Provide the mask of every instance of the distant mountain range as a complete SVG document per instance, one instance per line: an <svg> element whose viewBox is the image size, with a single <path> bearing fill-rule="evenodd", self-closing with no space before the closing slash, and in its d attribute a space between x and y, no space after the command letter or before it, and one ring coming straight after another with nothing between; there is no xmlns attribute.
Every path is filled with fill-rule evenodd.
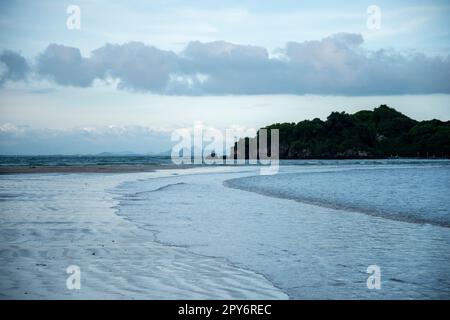
<svg viewBox="0 0 450 320"><path fill-rule="evenodd" d="M142 154L126 151L122 151L124 152L103 152L92 155L95 156L104 157L117 156L141 156Z"/></svg>
<svg viewBox="0 0 450 320"><path fill-rule="evenodd" d="M137 153L129 151L117 152L103 152L95 154L91 155L93 156L104 157L121 157L119 156L128 157L166 157L171 155L170 151L171 150L159 153Z"/></svg>
<svg viewBox="0 0 450 320"><path fill-rule="evenodd" d="M414 120L386 105L382 105L371 111L365 110L350 114L343 112L332 112L325 121L317 118L296 123L278 123L267 126L266 129L279 129L280 137L280 159L330 158L376 158L399 157L450 157L450 121L443 122L439 120L419 121ZM246 146L248 146L249 140L254 138L245 138ZM235 143L235 158L237 148ZM248 159L248 149L245 155Z"/></svg>

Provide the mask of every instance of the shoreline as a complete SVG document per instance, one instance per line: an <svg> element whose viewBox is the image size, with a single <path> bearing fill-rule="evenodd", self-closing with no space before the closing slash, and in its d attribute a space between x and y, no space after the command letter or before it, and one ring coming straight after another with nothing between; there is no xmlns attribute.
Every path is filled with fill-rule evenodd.
<svg viewBox="0 0 450 320"><path fill-rule="evenodd" d="M151 165L94 165L78 166L74 165L66 166L10 166L0 167L0 175L13 174L49 173L129 173L152 172L157 170L184 169L196 167L193 165L163 165L153 164Z"/></svg>
<svg viewBox="0 0 450 320"><path fill-rule="evenodd" d="M315 299L377 299L381 298L404 299L448 299L448 270L443 267L449 260L448 246L450 239L448 229L425 225L408 224L354 212L334 209L271 197L226 187L223 181L252 175L257 171L196 168L175 174L162 168L153 173L115 174L102 175L76 174L44 175L35 177L31 175L3 176L4 200L2 205L4 214L0 229L3 264L0 268L0 299L53 299L96 299L100 295L106 299L120 299L124 297L139 299ZM383 291L368 291L365 284L367 266L375 263L383 269ZM65 268L72 264L81 267L83 283L80 291L67 290ZM418 275L425 276L424 281L418 281ZM295 167L296 171L304 172L303 168Z"/></svg>
<svg viewBox="0 0 450 320"><path fill-rule="evenodd" d="M159 243L183 247L198 255L225 259L234 265L260 274L292 299L375 299L380 297L398 299L429 297L439 299L448 297L448 285L431 274L441 274L446 279L446 275L440 267L448 260L446 246L449 240L448 228L440 228L430 225L420 225L363 214L359 212L328 208L287 199L270 197L260 194L226 187L223 182L230 179L251 176L251 171L233 171L212 176L207 174L171 176L163 180L150 179L131 182L121 185L116 192L124 196L117 198L119 202L117 214L148 230L156 232L155 238ZM385 292L368 291L365 283L365 269L373 263L379 264L389 276L383 283ZM432 284L427 289L426 282L417 282L417 272L428 274ZM418 249L414 251L407 250L411 246ZM426 254L427 250L440 254Z"/></svg>
<svg viewBox="0 0 450 320"><path fill-rule="evenodd" d="M171 172L156 172L151 174L100 175L55 175L39 178L39 184L31 175L11 177L4 177L3 186L11 191L19 180L22 189L28 190L20 198L12 197L3 202L3 216L0 225L0 256L3 262L0 268L0 299L61 299L65 300L80 299L147 299L164 300L189 299L193 300L216 299L220 300L237 299L286 299L290 298L261 274L232 264L222 258L203 256L192 252L183 247L163 244L156 241L153 233L138 223L118 214L119 197L127 196L120 191L123 184L133 183L142 179L164 184L166 179L172 177ZM79 266L81 273L81 290L71 290L66 286L68 274L63 270L72 265Z"/></svg>
<svg viewBox="0 0 450 320"><path fill-rule="evenodd" d="M225 166L245 166L248 164L186 164L178 165L172 163L168 164L91 164L45 165L0 165L0 175L15 174L49 173L129 173L152 172L159 170L164 170L185 169L202 167L206 166L210 167L214 166L218 167ZM396 162L407 161L449 161L450 159L442 158L394 158L352 159L321 159L316 158L312 159L280 159L279 166L292 165L291 161L336 161L340 162L365 160L372 161L383 161L387 160ZM314 164L308 163L310 165Z"/></svg>

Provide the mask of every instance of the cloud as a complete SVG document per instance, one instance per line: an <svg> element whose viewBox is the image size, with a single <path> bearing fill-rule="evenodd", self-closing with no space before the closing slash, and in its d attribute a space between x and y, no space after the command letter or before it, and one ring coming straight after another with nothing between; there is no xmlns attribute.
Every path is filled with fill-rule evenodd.
<svg viewBox="0 0 450 320"><path fill-rule="evenodd" d="M152 46L147 46L138 42L131 42L124 45L114 45L108 44L94 51L93 51L91 60L95 65L101 67L97 72L99 78L109 76L120 80L118 84L119 88L143 91L163 92L169 82L170 74L178 71L178 56L173 52L161 50Z"/></svg>
<svg viewBox="0 0 450 320"><path fill-rule="evenodd" d="M243 45L239 45L221 41L207 43L193 42L189 43L185 50L180 54L181 60L181 64L186 74L198 73L206 75L208 80L198 84L196 89L206 94L249 94L270 93L277 90L274 85L273 77L282 66L280 61L269 59L268 51L264 48L255 46Z"/></svg>
<svg viewBox="0 0 450 320"><path fill-rule="evenodd" d="M154 130L147 127L137 126L78 127L66 130L33 128L28 126L18 126L8 123L0 124L0 154L7 155L32 154L93 154L105 151L108 152L120 152L153 153L164 152L170 149L173 143L170 139L170 133L168 132Z"/></svg>
<svg viewBox="0 0 450 320"><path fill-rule="evenodd" d="M90 86L95 78L102 78L103 76L102 62L89 58L84 58L82 57L79 49L55 44L50 44L43 53L37 57L37 73L42 76L50 79L61 85L69 85L81 87L86 87Z"/></svg>
<svg viewBox="0 0 450 320"><path fill-rule="evenodd" d="M340 33L320 40L300 42L288 42L284 48L278 50L276 56L270 56L267 49L255 46L234 44L222 41L204 43L196 41L189 43L181 53L163 50L136 41L120 45L107 44L91 53L91 57L82 57L78 49L55 44L51 44L37 59L36 71L40 76L51 79L59 84L86 87L91 85L97 79L106 81L111 78L117 79L119 89L174 95L271 94L319 94L364 95L450 93L450 58L428 57L420 53L404 54L389 50L368 51L363 48L363 38L360 34Z"/></svg>
<svg viewBox="0 0 450 320"><path fill-rule="evenodd" d="M381 50L369 52L361 48L363 41L362 36L351 34L339 34L317 41L309 41L301 43L287 43L285 53L289 60L290 72L302 75L291 78L291 83L296 83L296 87L307 93L317 93L359 95L396 94L450 93L450 59L429 58L422 54L418 53L407 55L385 50Z"/></svg>
<svg viewBox="0 0 450 320"><path fill-rule="evenodd" d="M25 58L18 53L10 50L4 50L0 55L0 87L8 80L13 81L19 81L25 79L30 68Z"/></svg>

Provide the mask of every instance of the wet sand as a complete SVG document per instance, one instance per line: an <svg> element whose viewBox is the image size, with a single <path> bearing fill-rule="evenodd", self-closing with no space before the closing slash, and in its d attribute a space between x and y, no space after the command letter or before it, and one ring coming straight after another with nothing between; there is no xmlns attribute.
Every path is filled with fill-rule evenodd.
<svg viewBox="0 0 450 320"><path fill-rule="evenodd" d="M187 248L162 244L156 241L154 233L131 220L117 214L120 194L118 186L125 182L150 179L164 180L176 174L183 175L202 172L195 170L165 170L148 173L110 174L53 174L3 175L0 180L0 195L5 199L1 203L0 236L0 299L197 299L288 299L286 295L260 274L236 266L221 258L203 256L190 252ZM80 287L77 291L67 286L68 266L78 266L81 273Z"/></svg>

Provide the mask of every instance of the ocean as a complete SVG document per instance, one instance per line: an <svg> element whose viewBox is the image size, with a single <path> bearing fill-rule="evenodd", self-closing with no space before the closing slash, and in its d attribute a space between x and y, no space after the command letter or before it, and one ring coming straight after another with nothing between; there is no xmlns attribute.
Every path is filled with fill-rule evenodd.
<svg viewBox="0 0 450 320"><path fill-rule="evenodd" d="M115 165L163 165L172 164L170 156L140 156L126 155L122 156L106 155L103 156L99 155L70 155L66 156L62 155L54 155L44 156L38 155L34 156L30 155L31 156L0 156L0 166L70 166Z"/></svg>
<svg viewBox="0 0 450 320"><path fill-rule="evenodd" d="M70 174L17 174L0 176L0 241L0 297L79 298L169 298L315 299L450 299L450 293L450 179L450 160L395 159L391 160L318 160L284 161L277 175L261 176L257 166L204 166L187 169L164 169L154 172L119 174L74 173ZM65 289L65 265L79 264L84 273L84 289L74 293ZM381 277L381 289L367 288L368 266L379 266Z"/></svg>

